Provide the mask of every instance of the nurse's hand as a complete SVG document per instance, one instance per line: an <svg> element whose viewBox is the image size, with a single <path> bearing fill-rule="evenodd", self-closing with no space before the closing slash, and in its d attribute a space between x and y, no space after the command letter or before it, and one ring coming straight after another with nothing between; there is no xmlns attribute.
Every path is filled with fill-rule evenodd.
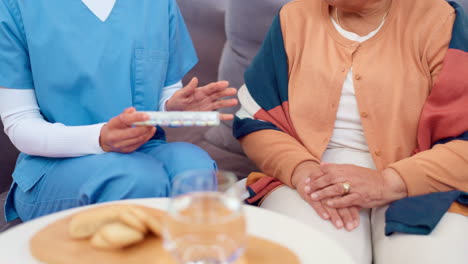
<svg viewBox="0 0 468 264"><path fill-rule="evenodd" d="M131 107L126 109L123 113L113 118L105 125L101 129L99 142L102 149L107 152L131 153L152 138L156 131L156 127L141 126L137 127L131 126L135 122L147 121L150 117L148 115L141 113L137 113L135 108Z"/></svg>
<svg viewBox="0 0 468 264"><path fill-rule="evenodd" d="M166 111L212 111L223 108L231 107L237 105L238 103L237 99L221 99L224 97L232 96L236 95L237 91L235 88L228 88L229 83L226 81L215 82L202 87L198 87L198 78L193 78L188 85L174 93L174 95L166 102ZM233 119L233 114L221 114L220 116L221 120L229 120Z"/></svg>
<svg viewBox="0 0 468 264"><path fill-rule="evenodd" d="M310 190L309 184L312 178L320 177L324 174L317 163L310 161L305 161L297 166L293 174L292 181L293 186L295 187L302 199L306 201L322 219L329 220L338 230L344 227L347 231L351 231L358 227L360 223L359 208L355 206L351 206L347 208L335 208L331 207L326 204L327 200L316 201L312 200L309 194Z"/></svg>

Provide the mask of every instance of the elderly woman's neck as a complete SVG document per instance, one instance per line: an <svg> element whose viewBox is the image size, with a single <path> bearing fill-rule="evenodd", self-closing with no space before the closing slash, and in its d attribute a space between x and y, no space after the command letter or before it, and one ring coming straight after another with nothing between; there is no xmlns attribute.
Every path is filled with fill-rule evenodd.
<svg viewBox="0 0 468 264"><path fill-rule="evenodd" d="M359 5L352 5L353 1L349 1L341 6L338 4L330 8L330 14L341 27L349 31L355 32L357 34L363 36L368 34L378 28L384 20L390 9L393 0L375 0L373 1L368 1Z"/></svg>
<svg viewBox="0 0 468 264"><path fill-rule="evenodd" d="M345 4L342 6L337 5L336 7L345 14L349 15L358 16L363 18L373 16L378 16L386 12L390 8L392 0L374 0L370 1L363 3L352 5L353 1L348 1L349 4Z"/></svg>

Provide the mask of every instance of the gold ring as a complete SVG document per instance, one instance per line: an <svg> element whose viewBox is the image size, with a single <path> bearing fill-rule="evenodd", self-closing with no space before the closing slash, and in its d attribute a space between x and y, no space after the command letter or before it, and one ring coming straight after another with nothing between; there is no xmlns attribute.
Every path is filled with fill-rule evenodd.
<svg viewBox="0 0 468 264"><path fill-rule="evenodd" d="M351 187L350 183L347 182L342 184L343 188L343 195L345 195L349 194L349 193L351 189Z"/></svg>

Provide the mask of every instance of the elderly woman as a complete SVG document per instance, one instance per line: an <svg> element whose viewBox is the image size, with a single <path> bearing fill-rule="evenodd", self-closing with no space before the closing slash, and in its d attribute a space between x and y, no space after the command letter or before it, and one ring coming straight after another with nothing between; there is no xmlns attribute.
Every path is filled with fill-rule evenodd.
<svg viewBox="0 0 468 264"><path fill-rule="evenodd" d="M5 211L7 220L20 218L24 221L57 211L83 205L123 199L168 196L173 175L192 169L215 169L215 163L202 149L187 143L166 143L164 131L159 127L135 127L133 123L147 120L149 116L138 111L193 111L218 109L238 104L235 99L224 100L220 98L234 95L237 90L227 88L227 82L219 82L197 88L196 78L183 88L181 79L198 61L187 30L175 0L92 0L40 1L0 0L0 113L6 133L21 152L13 176L14 181L7 199ZM233 115L222 115L226 119L232 119Z"/></svg>
<svg viewBox="0 0 468 264"><path fill-rule="evenodd" d="M299 0L286 4L275 19L262 48L245 75L246 85L239 90L239 97L242 107L235 117L234 134L240 141L246 153L263 172L259 177L272 176L279 184L268 184L269 189L250 189L262 194L269 192L262 200L261 206L297 218L334 238L346 248L356 263L452 263L466 263L468 256L466 249L468 229L468 209L455 203L440 222L436 232L427 237L397 234L389 238L384 236L385 211L389 203L406 197L453 190L468 191L468 143L466 135L468 120L462 112L468 101L468 61L466 37L466 21L463 13L442 0L322 0ZM248 181L250 185L259 174L253 174ZM325 223L330 220L334 226Z"/></svg>

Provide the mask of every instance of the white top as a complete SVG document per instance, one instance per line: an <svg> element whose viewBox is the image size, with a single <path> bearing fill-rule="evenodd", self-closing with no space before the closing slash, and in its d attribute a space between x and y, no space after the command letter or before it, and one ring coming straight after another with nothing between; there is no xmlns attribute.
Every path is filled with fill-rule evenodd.
<svg viewBox="0 0 468 264"><path fill-rule="evenodd" d="M115 4L116 0L82 0L82 1L98 18L102 21L106 21L109 16Z"/></svg>
<svg viewBox="0 0 468 264"><path fill-rule="evenodd" d="M298 257L301 264L320 263L330 263L351 264L355 263L343 248L319 229L305 224L294 219L274 212L251 206L244 206L244 209L247 221L247 230L248 234L269 240L280 244L292 250ZM31 255L29 247L29 241L34 234L46 226L63 217L85 209L90 208L90 205L53 214L30 221L8 230L0 234L0 263L40 264L40 262L34 259ZM153 198L151 199L129 200L118 202L121 203L127 203L140 204L146 206L163 210L168 210L168 198Z"/></svg>
<svg viewBox="0 0 468 264"><path fill-rule="evenodd" d="M353 80L353 72L351 67L346 77L342 90L333 132L327 149L347 149L367 152L369 151L368 147L362 126L358 107L355 95L355 90ZM347 31L342 28L332 19L334 26L341 35L353 41L359 42L363 42L371 38L380 30L384 23L384 20L382 23L377 29L366 36L360 36L352 32Z"/></svg>

